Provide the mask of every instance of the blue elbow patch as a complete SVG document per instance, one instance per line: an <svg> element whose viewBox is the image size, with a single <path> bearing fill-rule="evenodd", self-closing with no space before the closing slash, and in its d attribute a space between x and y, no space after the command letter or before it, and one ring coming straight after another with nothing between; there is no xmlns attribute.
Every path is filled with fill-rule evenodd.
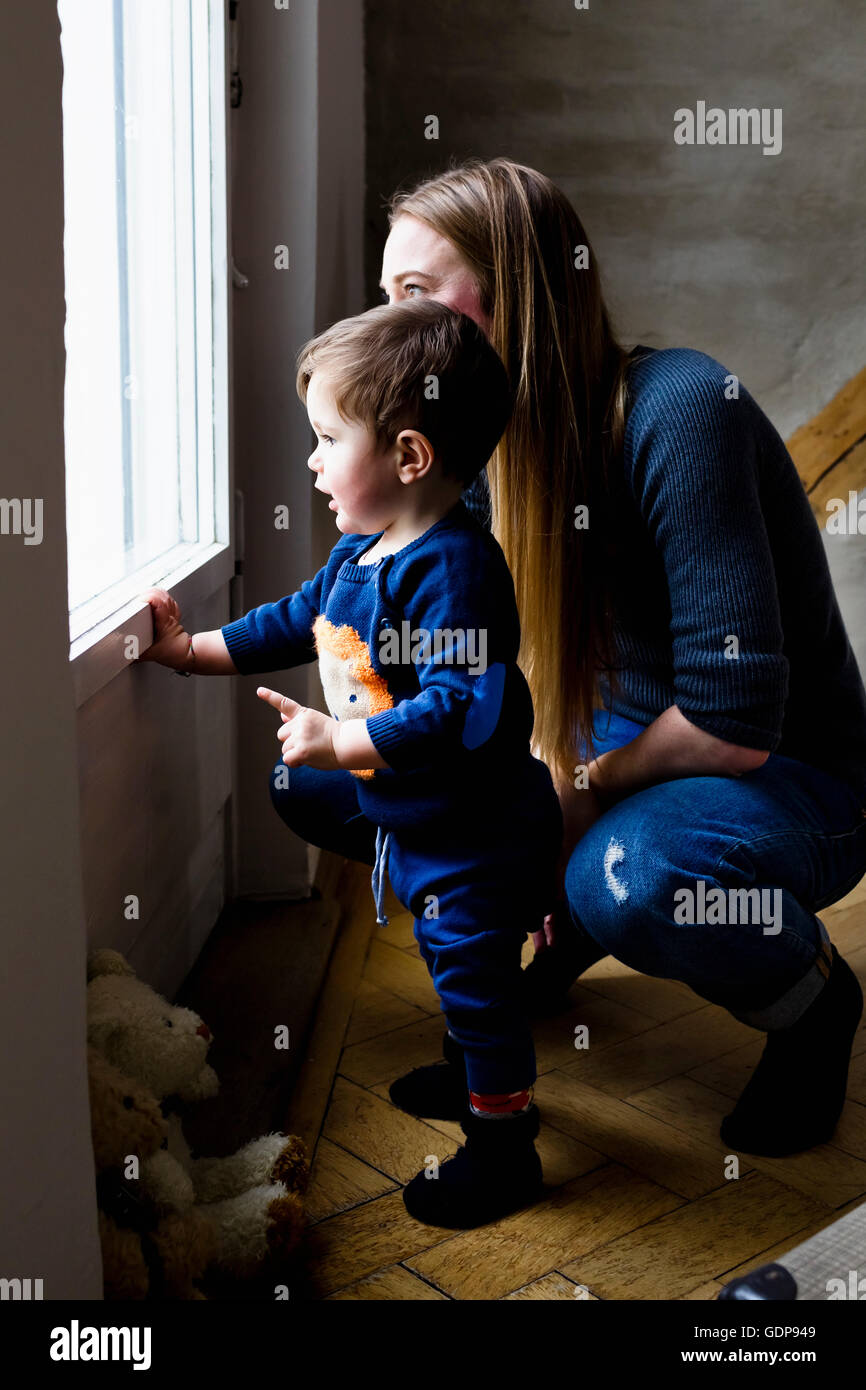
<svg viewBox="0 0 866 1390"><path fill-rule="evenodd" d="M501 714L505 680L505 664L497 662L488 668L486 672L475 679L475 691L465 719L462 744L469 749L477 748L488 740L496 728Z"/></svg>

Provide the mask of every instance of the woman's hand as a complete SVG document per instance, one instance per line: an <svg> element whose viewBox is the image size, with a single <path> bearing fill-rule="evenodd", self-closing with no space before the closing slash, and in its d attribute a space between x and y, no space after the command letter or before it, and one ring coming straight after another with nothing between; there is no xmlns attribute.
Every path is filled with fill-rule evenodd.
<svg viewBox="0 0 866 1390"><path fill-rule="evenodd" d="M567 912L567 904L564 897L558 900L552 912L544 918L542 930L535 932L531 934L534 948L536 954L550 946L554 946L556 931L556 923L561 913Z"/></svg>
<svg viewBox="0 0 866 1390"><path fill-rule="evenodd" d="M150 605L153 622L153 642L138 658L142 661L154 661L177 670L184 669L187 664L189 648L189 636L181 623L179 606L167 591L153 587L140 596Z"/></svg>
<svg viewBox="0 0 866 1390"><path fill-rule="evenodd" d="M336 770L340 768L335 747L335 735L338 724L336 720L316 710L304 707L289 697L260 686L256 694L281 714L284 721L277 733L283 752L282 760L289 768L304 765L321 770Z"/></svg>

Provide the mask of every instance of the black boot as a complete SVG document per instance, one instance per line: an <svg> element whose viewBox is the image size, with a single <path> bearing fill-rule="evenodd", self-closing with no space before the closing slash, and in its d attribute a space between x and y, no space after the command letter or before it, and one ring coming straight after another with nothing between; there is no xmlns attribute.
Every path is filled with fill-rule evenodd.
<svg viewBox="0 0 866 1390"><path fill-rule="evenodd" d="M468 1110L460 1123L467 1140L454 1156L440 1166L437 1177L429 1176L427 1168L418 1173L403 1190L403 1200L409 1214L424 1224L455 1229L470 1229L496 1220L539 1199L544 1193L541 1162L533 1143L539 1131L539 1108L532 1102L527 1110L508 1117L482 1117Z"/></svg>
<svg viewBox="0 0 866 1390"><path fill-rule="evenodd" d="M394 1105L414 1116L447 1120L460 1120L469 1107L469 1097L463 1048L446 1030L443 1042L443 1053L445 1061L416 1068L406 1075L394 1081L388 1090Z"/></svg>
<svg viewBox="0 0 866 1390"><path fill-rule="evenodd" d="M577 926L563 908L554 944L548 946L536 955L523 971L524 1006L529 1017L546 1017L569 1009L568 990L581 973L608 954L581 926Z"/></svg>
<svg viewBox="0 0 866 1390"><path fill-rule="evenodd" d="M824 988L797 1022L788 1028L771 1031L760 1061L731 1114L722 1121L719 1135L729 1148L759 1155L779 1157L807 1150L831 1139L844 1105L852 1043L863 1009L863 993L855 974L832 945L832 965Z"/></svg>

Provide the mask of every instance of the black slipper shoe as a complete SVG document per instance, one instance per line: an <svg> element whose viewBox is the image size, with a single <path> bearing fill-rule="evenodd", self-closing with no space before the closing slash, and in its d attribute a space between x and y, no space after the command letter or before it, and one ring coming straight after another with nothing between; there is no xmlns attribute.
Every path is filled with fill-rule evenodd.
<svg viewBox="0 0 866 1390"><path fill-rule="evenodd" d="M762 1057L733 1110L722 1122L719 1136L730 1149L777 1158L806 1150L830 1140L844 1106L852 1042L863 1011L863 993L855 974L833 945L830 974L820 994L792 1027L769 1032Z"/></svg>
<svg viewBox="0 0 866 1390"><path fill-rule="evenodd" d="M527 1110L508 1117L483 1118L468 1110L461 1123L467 1141L454 1156L441 1165L435 1178L426 1168L417 1174L403 1190L403 1200L409 1214L425 1224L453 1229L470 1229L496 1220L536 1201L545 1194L541 1162L533 1143L539 1131L539 1108L532 1102Z"/></svg>

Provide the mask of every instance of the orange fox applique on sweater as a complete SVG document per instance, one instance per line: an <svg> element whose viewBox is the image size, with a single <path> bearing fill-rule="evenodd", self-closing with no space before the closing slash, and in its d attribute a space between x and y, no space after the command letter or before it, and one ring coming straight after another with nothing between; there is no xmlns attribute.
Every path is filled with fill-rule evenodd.
<svg viewBox="0 0 866 1390"><path fill-rule="evenodd" d="M312 629L317 653L320 677L329 713L337 720L368 717L394 707L392 696L383 677L373 667L369 647L354 628L347 624L336 626L321 612L315 620ZM370 780L376 774L374 769L352 770L352 776Z"/></svg>

